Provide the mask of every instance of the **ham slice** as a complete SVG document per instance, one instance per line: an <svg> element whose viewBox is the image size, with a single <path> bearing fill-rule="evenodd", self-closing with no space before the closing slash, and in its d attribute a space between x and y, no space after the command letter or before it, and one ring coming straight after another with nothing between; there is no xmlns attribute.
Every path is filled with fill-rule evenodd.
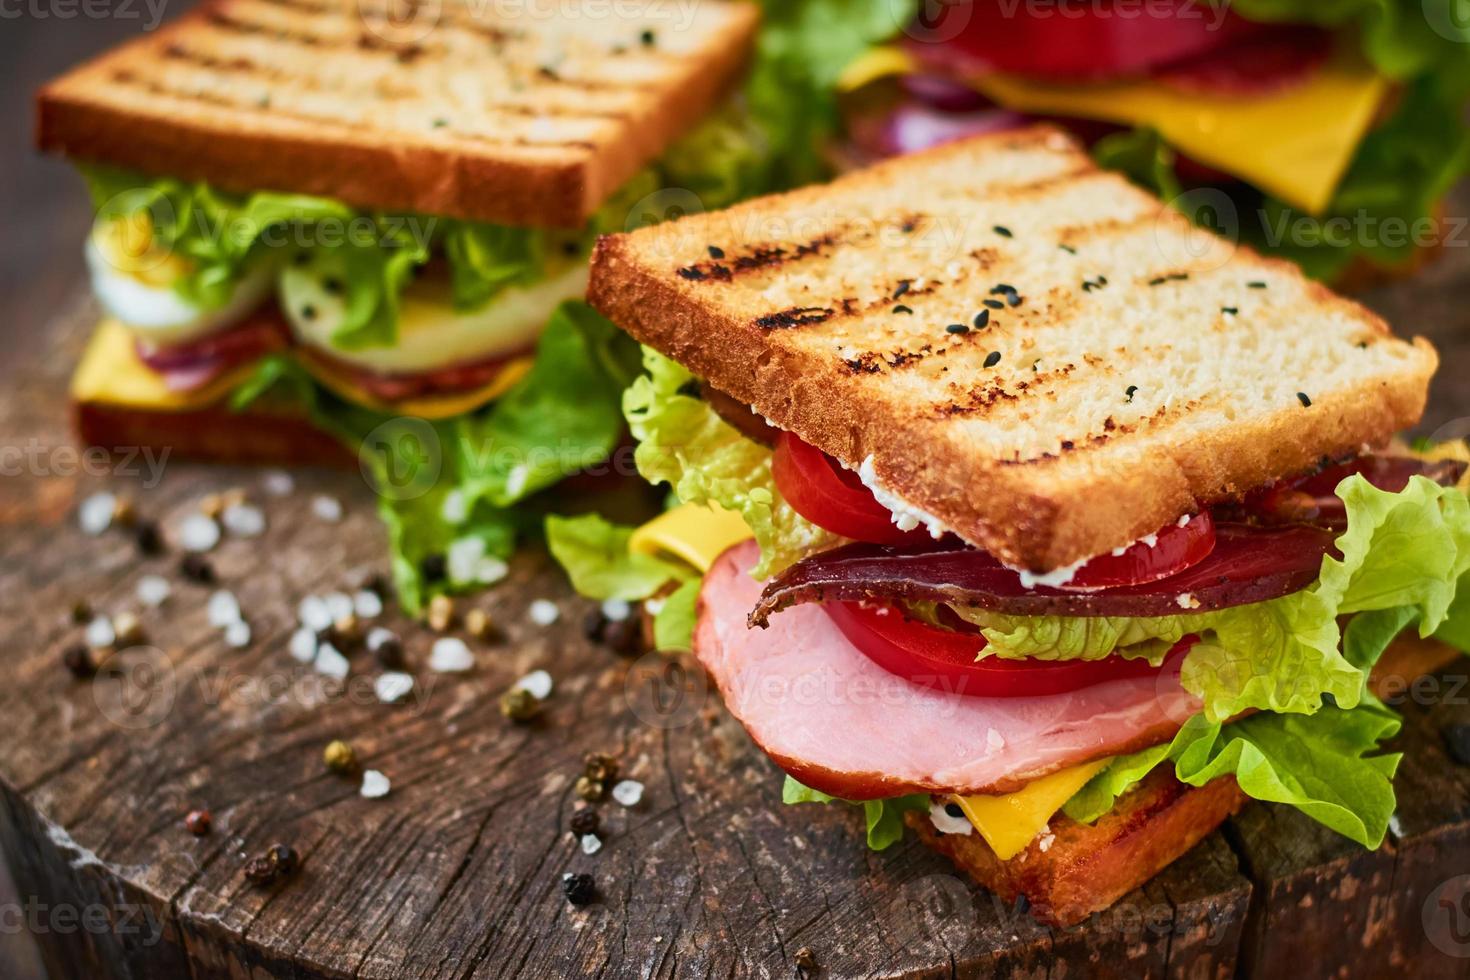
<svg viewBox="0 0 1470 980"><path fill-rule="evenodd" d="M769 629L748 629L746 616L759 599L762 586L747 574L757 559L757 545L747 541L728 550L707 573L702 588L694 644L696 655L723 695L727 707L760 746L783 769L807 786L844 799L863 800L913 793L1009 793L1047 773L1091 760L1133 751L1168 740L1201 705L1179 686L1177 668L1155 677L1123 679L1073 693L1029 698L977 698L923 688L884 671L850 644L817 605L796 606L771 617Z"/></svg>

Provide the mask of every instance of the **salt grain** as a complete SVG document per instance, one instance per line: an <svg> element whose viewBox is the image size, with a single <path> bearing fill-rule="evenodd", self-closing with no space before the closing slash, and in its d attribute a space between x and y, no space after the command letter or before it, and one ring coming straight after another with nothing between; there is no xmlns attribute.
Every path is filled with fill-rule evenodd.
<svg viewBox="0 0 1470 980"><path fill-rule="evenodd" d="M215 520L205 515L196 513L189 516L181 523L179 531L179 544L186 551L196 553L208 552L218 544L221 536L220 528Z"/></svg>
<svg viewBox="0 0 1470 980"><path fill-rule="evenodd" d="M360 590L353 597L353 608L356 615L361 619L371 619L381 615L383 611L383 604L382 599L376 592L369 590Z"/></svg>
<svg viewBox="0 0 1470 980"><path fill-rule="evenodd" d="M332 623L336 622L354 614L354 604L352 598L342 592L333 592L324 597L324 603Z"/></svg>
<svg viewBox="0 0 1470 980"><path fill-rule="evenodd" d="M317 671L325 676L340 680L348 676L350 668L347 658L329 643L323 643L319 648L315 659L314 666Z"/></svg>
<svg viewBox="0 0 1470 980"><path fill-rule="evenodd" d="M396 634L384 627L375 627L366 634L365 643L369 652L375 652L385 643L398 640Z"/></svg>
<svg viewBox="0 0 1470 980"><path fill-rule="evenodd" d="M560 615L559 607L553 602L545 599L539 599L532 602L529 607L528 614L533 623L542 626L548 626L556 622Z"/></svg>
<svg viewBox="0 0 1470 980"><path fill-rule="evenodd" d="M116 508L116 498L112 493L100 492L90 496L81 503L78 510L78 522L82 531L89 536L102 535L111 525Z"/></svg>
<svg viewBox="0 0 1470 980"><path fill-rule="evenodd" d="M604 617L613 621L625 621L631 613L631 604L625 600L617 599L610 599L603 602L601 606L601 611Z"/></svg>
<svg viewBox="0 0 1470 980"><path fill-rule="evenodd" d="M536 670L522 678L513 687L526 691L539 700L545 700L551 695L553 688L553 680L550 674L544 670Z"/></svg>
<svg viewBox="0 0 1470 980"><path fill-rule="evenodd" d="M107 616L98 616L91 621L86 628L84 637L87 645L95 649L105 649L111 647L116 641L116 632L112 622Z"/></svg>
<svg viewBox="0 0 1470 980"><path fill-rule="evenodd" d="M136 594L139 601L150 608L156 608L162 605L171 595L172 587L168 580L158 575L146 575L139 580L136 590Z"/></svg>
<svg viewBox="0 0 1470 980"><path fill-rule="evenodd" d="M272 496L279 497L289 496L295 489L295 482L293 476L288 472L281 470L272 470L265 474L262 481L265 491Z"/></svg>
<svg viewBox="0 0 1470 980"><path fill-rule="evenodd" d="M225 641L230 647L238 649L246 647L250 644L252 636L251 628L245 621L241 620L230 624L225 628L224 635Z"/></svg>
<svg viewBox="0 0 1470 980"><path fill-rule="evenodd" d="M302 627L293 632L288 643L288 650L292 658L302 663L310 663L317 657L318 642L315 632L307 627Z"/></svg>
<svg viewBox="0 0 1470 980"><path fill-rule="evenodd" d="M219 628L227 627L234 623L241 621L241 611L238 601L232 592L225 590L213 592L208 601L207 608L207 614L210 625Z"/></svg>
<svg viewBox="0 0 1470 980"><path fill-rule="evenodd" d="M432 670L442 673L460 673L472 669L474 665L473 655L466 644L460 639L453 637L444 637L435 641L431 650L429 665Z"/></svg>
<svg viewBox="0 0 1470 980"><path fill-rule="evenodd" d="M391 784L388 778L380 771L371 769L364 771L360 794L363 798L372 799L378 799L387 796L391 788Z"/></svg>
<svg viewBox="0 0 1470 980"><path fill-rule="evenodd" d="M331 523L336 523L341 521L343 517L343 506L340 501L333 497L326 495L319 495L313 498L311 506L315 516L324 521Z"/></svg>
<svg viewBox="0 0 1470 980"><path fill-rule="evenodd" d="M613 787L611 794L615 801L625 807L634 807L641 801L645 787L641 782L634 780L624 780L619 782Z"/></svg>
<svg viewBox="0 0 1470 980"><path fill-rule="evenodd" d="M441 506L441 517L450 524L461 524L468 518L468 508L466 499L462 491L452 490L446 496Z"/></svg>
<svg viewBox="0 0 1470 980"><path fill-rule="evenodd" d="M580 841L580 845L582 852L586 855L592 855L598 852L602 847L602 841L594 834L586 834L581 836Z"/></svg>
<svg viewBox="0 0 1470 980"><path fill-rule="evenodd" d="M409 693L414 688L414 679L411 675L400 672L385 672L374 681L374 690L378 699L384 703L397 703Z"/></svg>
<svg viewBox="0 0 1470 980"><path fill-rule="evenodd" d="M234 504L227 507L221 515L221 522L226 530L238 537L251 538L260 536L266 530L266 521L263 513L259 508L246 504Z"/></svg>
<svg viewBox="0 0 1470 980"><path fill-rule="evenodd" d="M299 602L297 612L299 622L306 627L314 632L322 632L331 627L335 621L325 602L318 596L308 595Z"/></svg>

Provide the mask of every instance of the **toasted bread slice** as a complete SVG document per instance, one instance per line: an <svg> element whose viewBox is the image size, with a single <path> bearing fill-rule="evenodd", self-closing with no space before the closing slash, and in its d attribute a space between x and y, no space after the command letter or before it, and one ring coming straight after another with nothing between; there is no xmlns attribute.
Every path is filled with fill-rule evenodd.
<svg viewBox="0 0 1470 980"><path fill-rule="evenodd" d="M1397 341L1379 317L1305 279L1290 263L1266 259L1202 230L1120 176L1100 171L1077 143L1051 126L964 140L853 173L835 182L602 240L596 250L589 299L621 327L867 477L882 490L1013 564L1045 572L1129 543L1200 507L1387 438L1419 419L1438 357L1426 340Z"/></svg>
<svg viewBox="0 0 1470 980"><path fill-rule="evenodd" d="M700 119L732 86L748 57L758 17L754 4L743 2L683 3L655 0L629 8L584 0L534 0L511 7L463 0L421 5L396 0L210 0L202 8L94 60L46 86L39 94L38 141L42 149L155 174L202 180L229 191L275 190L328 196L365 209L401 210L527 226L578 227L619 187Z"/></svg>
<svg viewBox="0 0 1470 980"><path fill-rule="evenodd" d="M1114 809L1089 826L1056 814L1045 832L1012 860L1000 861L978 833L951 836L937 832L925 813L909 813L905 819L925 843L945 855L985 887L1011 903L1024 894L1035 917L1052 925L1070 926L1103 909L1171 864L1237 811L1248 801L1231 777L1217 779L1197 789L1183 785L1162 767L1120 798ZM1405 683L1447 665L1461 655L1447 646L1406 634L1389 647L1372 674L1371 686L1380 697L1402 692Z"/></svg>

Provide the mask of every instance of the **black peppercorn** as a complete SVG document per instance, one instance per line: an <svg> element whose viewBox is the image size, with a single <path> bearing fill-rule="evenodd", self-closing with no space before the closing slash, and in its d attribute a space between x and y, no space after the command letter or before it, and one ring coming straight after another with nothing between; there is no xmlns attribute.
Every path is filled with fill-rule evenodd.
<svg viewBox="0 0 1470 980"><path fill-rule="evenodd" d="M1454 761L1462 765L1470 765L1470 724L1451 724L1443 727L1441 731L1449 754Z"/></svg>
<svg viewBox="0 0 1470 980"><path fill-rule="evenodd" d="M212 814L207 810L199 809L190 811L185 817L184 824L187 831L198 838L207 835L212 827Z"/></svg>
<svg viewBox="0 0 1470 980"><path fill-rule="evenodd" d="M213 584L215 580L215 575L212 565L202 556L191 554L185 556L180 563L180 574L187 580L199 584Z"/></svg>
<svg viewBox="0 0 1470 980"><path fill-rule="evenodd" d="M637 654L642 644L642 634L641 623L630 617L630 619L609 621L602 633L602 642L615 652L624 655Z"/></svg>
<svg viewBox="0 0 1470 980"><path fill-rule="evenodd" d="M362 587L366 590L374 593L383 599L388 599L391 586L388 577L380 572L372 574Z"/></svg>
<svg viewBox="0 0 1470 980"><path fill-rule="evenodd" d="M278 875L285 877L295 874L299 867L299 856L292 846L278 843L270 846L265 855L275 868Z"/></svg>
<svg viewBox="0 0 1470 980"><path fill-rule="evenodd" d="M600 820L596 811L589 807L579 807L572 815L570 823L570 830L579 837L589 834L596 834L600 826Z"/></svg>
<svg viewBox="0 0 1470 980"><path fill-rule="evenodd" d="M447 577L447 561L445 556L441 554L431 554L422 559L420 563L420 572L426 583L431 584L442 582Z"/></svg>
<svg viewBox="0 0 1470 980"><path fill-rule="evenodd" d="M75 624L82 625L90 622L93 618L93 611L89 603L83 599L78 599L72 605L70 612L70 619Z"/></svg>
<svg viewBox="0 0 1470 980"><path fill-rule="evenodd" d="M89 650L85 644L77 643L68 646L63 650L62 657L63 663L73 676L79 679L86 679L95 673L96 667Z"/></svg>
<svg viewBox="0 0 1470 980"><path fill-rule="evenodd" d="M595 882L591 875L583 873L579 874L567 873L563 875L562 884L563 893L569 903L575 906L584 906L592 902L596 896L596 887Z"/></svg>
<svg viewBox="0 0 1470 980"><path fill-rule="evenodd" d="M582 630L585 637L592 642L602 642L604 631L608 623L607 619L599 608L589 611L583 621Z"/></svg>
<svg viewBox="0 0 1470 980"><path fill-rule="evenodd" d="M400 670L405 664L404 650L401 641L395 636L381 638L373 649L374 657L380 666L388 670Z"/></svg>
<svg viewBox="0 0 1470 980"><path fill-rule="evenodd" d="M164 550L163 540L157 522L143 521L137 525L134 533L136 545L140 553L146 556L155 556L161 554Z"/></svg>

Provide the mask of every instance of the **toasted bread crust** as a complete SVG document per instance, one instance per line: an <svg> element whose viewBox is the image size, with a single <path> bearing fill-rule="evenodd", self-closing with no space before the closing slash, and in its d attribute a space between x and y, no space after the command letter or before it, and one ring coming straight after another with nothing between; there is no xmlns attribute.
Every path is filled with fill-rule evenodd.
<svg viewBox="0 0 1470 980"><path fill-rule="evenodd" d="M638 43L639 31L666 25L653 4L635 20L498 18L483 5L446 1L435 30L421 38L396 40L382 24L376 32L350 4L253 0L212 0L162 29L115 49L47 85L38 95L37 142L42 150L158 175L205 181L228 192L271 190L327 196L364 209L413 212L526 226L578 228L622 185L701 119L734 84L749 56L758 17L755 5L739 2L697 5L689 22L650 46ZM527 61L552 44L579 45L563 70ZM448 79L478 72L487 79L470 97ZM644 66L633 83L616 81L630 58Z"/></svg>
<svg viewBox="0 0 1470 980"><path fill-rule="evenodd" d="M323 465L346 468L357 465L357 459L340 442L313 426L305 417L287 410L250 409L236 413L222 406L179 412L155 412L98 402L73 402L73 416L78 437L84 444L118 452L148 449L158 458L234 464Z"/></svg>
<svg viewBox="0 0 1470 980"><path fill-rule="evenodd" d="M881 487L935 517L966 540L1026 569L1049 571L1136 540L1187 513L1385 439L1420 418L1437 357L1426 340L1396 341L1378 316L1302 277L1296 266L1212 239L1203 253L1186 258L1189 222L1115 175L1100 173L1075 143L1049 126L979 138L896 159L833 183L598 242L588 300L633 335L854 469L869 456ZM1164 298L1199 316L1179 343L1232 344L1236 357L1271 338L1298 362L1264 379L1278 390L1259 408L1219 376L1158 397L1150 413L1123 391L1128 384L1172 385L1209 357L1185 357L1167 345L1135 350L1128 343L1146 331L1125 319ZM975 211L1065 199L1068 212L1100 202L1079 228L1055 216L1048 241L1015 246L1022 232L965 238L973 264L956 261L948 284L914 241L887 238L902 211L904 234L939 228L959 196ZM1028 255L1059 242L1098 267L1125 246L1155 261L1179 248L1169 262L1115 272L1116 302L1105 289L1028 271ZM1022 284L1024 306L994 311L989 328L952 338L941 317L965 322L997 280ZM1063 347L1045 369L1029 356L1070 335L1096 335L1095 307L1122 321L1106 345ZM944 307L923 318L889 312L896 303L918 308L929 299L917 288L890 294L890 285L927 278ZM1303 348L1329 349L1342 365L1332 386L1324 388ZM1055 406L1112 399L1085 420ZM997 370L979 364L990 344L1011 349ZM868 279L848 271L847 257L883 267ZM985 166L993 173L971 190L960 181ZM1059 442L1035 446L1038 419ZM1214 305L1223 295L1240 304L1239 318ZM860 242L842 240L855 223L867 229ZM764 229L799 225L802 234L772 235ZM1364 369L1346 366L1361 344ZM1260 322L1247 313L1251 302L1263 303ZM901 351L875 354L883 340ZM1164 281L1171 268L1190 279Z"/></svg>
<svg viewBox="0 0 1470 980"><path fill-rule="evenodd" d="M905 819L924 843L947 857L986 888L1010 903L1025 895L1033 915L1045 924L1070 926L1103 909L1169 866L1248 802L1232 777L1221 778L1195 790L1182 784L1165 770L1156 770L1093 825L1082 824L1058 814L1047 831L1011 860L1000 861L978 833L963 835L938 833L925 813L909 813Z"/></svg>

